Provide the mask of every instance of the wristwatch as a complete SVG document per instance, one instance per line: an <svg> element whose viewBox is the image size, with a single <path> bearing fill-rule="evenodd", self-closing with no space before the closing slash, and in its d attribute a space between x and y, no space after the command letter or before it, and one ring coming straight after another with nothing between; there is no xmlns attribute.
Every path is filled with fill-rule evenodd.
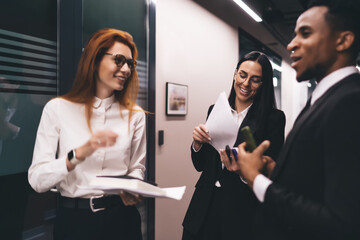
<svg viewBox="0 0 360 240"><path fill-rule="evenodd" d="M73 149L69 151L67 156L70 163L74 165L76 165L82 162L82 161L76 158L76 154L74 149Z"/></svg>

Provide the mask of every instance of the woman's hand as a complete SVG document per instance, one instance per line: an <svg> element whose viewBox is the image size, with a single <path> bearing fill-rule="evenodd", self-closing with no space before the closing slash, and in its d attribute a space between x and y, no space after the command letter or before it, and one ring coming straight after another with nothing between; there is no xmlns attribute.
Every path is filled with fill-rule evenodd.
<svg viewBox="0 0 360 240"><path fill-rule="evenodd" d="M272 173L275 162L271 161L271 157L266 157L263 155L270 145L270 141L264 141L251 153L246 151L245 146L246 146L246 142L241 143L238 147L238 157L237 161L230 161L226 155L225 151L220 152L221 159L225 166L229 171L235 172L242 176L251 188L252 188L255 177L266 169Z"/></svg>
<svg viewBox="0 0 360 240"><path fill-rule="evenodd" d="M199 124L198 126L194 128L193 134L194 146L195 150L197 150L200 148L201 144L206 143L210 143L211 141L211 139L209 135L208 136L209 131L207 129L204 124Z"/></svg>
<svg viewBox="0 0 360 240"><path fill-rule="evenodd" d="M219 153L221 161L224 164L228 171L234 172L238 174L239 175L241 175L240 168L238 164L237 163L237 158L236 160L232 151L230 151L230 160L224 149L220 149L220 153Z"/></svg>
<svg viewBox="0 0 360 240"><path fill-rule="evenodd" d="M138 195L134 195L127 192L122 191L118 194L120 195L125 206L130 206L135 205L143 200L142 196Z"/></svg>
<svg viewBox="0 0 360 240"><path fill-rule="evenodd" d="M114 132L110 130L102 130L95 132L85 144L75 149L75 154L77 159L83 161L87 157L94 153L93 152L99 148L104 147L108 147L113 146L116 142L118 136L119 135ZM67 167L69 171L70 171L75 168L75 165L71 164L67 159Z"/></svg>
<svg viewBox="0 0 360 240"><path fill-rule="evenodd" d="M91 137L85 144L80 147L76 149L76 155L79 160L82 160L89 156L96 150L99 148L104 147L108 147L113 146L116 142L118 136L119 135L114 132L110 130L102 130L94 133Z"/></svg>

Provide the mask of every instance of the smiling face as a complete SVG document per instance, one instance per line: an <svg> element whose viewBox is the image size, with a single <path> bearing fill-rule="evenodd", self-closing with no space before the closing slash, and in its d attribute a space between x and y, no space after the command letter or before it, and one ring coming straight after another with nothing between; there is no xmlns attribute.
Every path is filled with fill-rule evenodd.
<svg viewBox="0 0 360 240"><path fill-rule="evenodd" d="M288 46L288 50L291 51L291 58L293 62L291 65L295 70L297 74L297 80L300 82L314 78L318 81L333 71L336 58L336 33L333 32L325 18L325 15L328 11L327 7L320 6L311 8L302 14L297 21L295 31L295 36Z"/></svg>
<svg viewBox="0 0 360 240"><path fill-rule="evenodd" d="M130 76L131 75L131 71L127 63L120 67L117 66L114 60L114 56L110 55L104 55L99 65L98 72L98 77L96 83L96 96L101 99L107 98L112 95L115 90L120 91L124 89L125 83ZM107 53L116 54L120 54L124 56L128 59L132 59L132 54L130 48L126 45L120 42L116 42L112 47L108 49Z"/></svg>
<svg viewBox="0 0 360 240"><path fill-rule="evenodd" d="M257 62L248 60L241 63L239 67L235 73L234 87L236 95L235 104L239 106L239 104L243 106L249 106L253 101L254 97L260 88L261 86L262 73L262 69L261 65Z"/></svg>

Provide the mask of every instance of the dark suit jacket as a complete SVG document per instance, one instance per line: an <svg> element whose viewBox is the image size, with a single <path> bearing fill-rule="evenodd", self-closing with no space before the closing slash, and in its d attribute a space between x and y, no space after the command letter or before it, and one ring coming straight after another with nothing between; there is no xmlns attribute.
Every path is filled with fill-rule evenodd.
<svg viewBox="0 0 360 240"><path fill-rule="evenodd" d="M195 235L199 232L199 230L203 223L210 205L215 183L218 179L220 181L224 195L223 200L224 204L221 206L223 214L226 218L225 220L227 228L226 231L230 237L238 236L240 227L243 235L251 234L251 222L248 221L248 217L253 217L254 210L258 203L258 201L248 186L242 182L237 174L227 171L226 169L222 170L221 165L220 157L217 151L209 144L204 144L199 152L194 152L191 146L191 154L193 163L196 170L202 173L196 185L196 188L187 212L183 224L185 229ZM270 139L272 143L267 153L275 159L283 145L284 137L285 115L282 111L273 109L267 117L267 124L262 129L253 122L254 117L250 108L248 113L242 123L239 129L245 126L249 125L253 133L256 142L259 143L266 139ZM242 135L238 133L237 139L234 146L236 146L244 141ZM210 106L208 113L209 116L213 106Z"/></svg>
<svg viewBox="0 0 360 240"><path fill-rule="evenodd" d="M353 74L333 86L304 113L297 120L282 149L272 176L274 183L270 185L265 194L265 200L259 209L255 223L255 230L256 239L304 239L308 240L331 239L360 239L360 111L360 74Z"/></svg>

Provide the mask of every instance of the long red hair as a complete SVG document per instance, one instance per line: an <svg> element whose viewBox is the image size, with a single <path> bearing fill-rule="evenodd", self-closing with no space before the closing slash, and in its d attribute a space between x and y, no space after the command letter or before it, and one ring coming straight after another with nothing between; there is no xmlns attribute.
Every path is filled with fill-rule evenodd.
<svg viewBox="0 0 360 240"><path fill-rule="evenodd" d="M115 29L102 29L94 33L88 41L85 47L80 60L76 76L71 90L66 94L61 97L72 102L84 104L87 123L91 132L91 127L90 122L92 114L92 109L96 93L96 83L98 76L98 71L100 62L105 54L116 42L120 42L128 46L131 51L133 59L137 59L138 53L135 43L133 41L133 37L127 32ZM117 101L129 111L129 130L132 113L135 109L139 85L138 75L135 68L125 83L122 91L114 91L115 101Z"/></svg>

